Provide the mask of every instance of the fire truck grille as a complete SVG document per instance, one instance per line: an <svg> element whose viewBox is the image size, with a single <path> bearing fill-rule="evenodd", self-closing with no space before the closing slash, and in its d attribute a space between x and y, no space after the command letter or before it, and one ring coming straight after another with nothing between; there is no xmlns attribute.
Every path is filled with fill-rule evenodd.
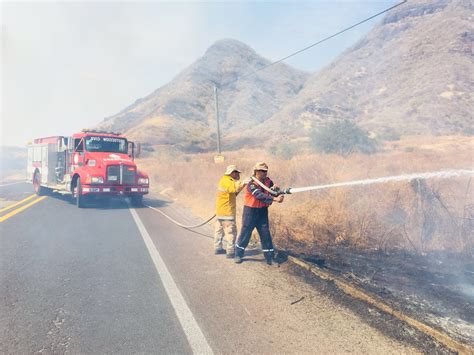
<svg viewBox="0 0 474 355"><path fill-rule="evenodd" d="M114 165L107 167L107 183L112 184L135 184L135 167L124 166Z"/></svg>
<svg viewBox="0 0 474 355"><path fill-rule="evenodd" d="M135 182L135 170L133 167L123 166L123 184L134 184Z"/></svg>

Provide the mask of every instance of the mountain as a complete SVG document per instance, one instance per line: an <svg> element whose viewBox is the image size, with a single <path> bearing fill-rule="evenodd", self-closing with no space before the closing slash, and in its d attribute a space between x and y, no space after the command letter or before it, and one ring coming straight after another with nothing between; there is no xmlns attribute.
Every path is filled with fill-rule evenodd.
<svg viewBox="0 0 474 355"><path fill-rule="evenodd" d="M248 46L236 40L226 39L217 42L208 49L205 54L166 85L158 89L147 97L138 100L119 113L104 120L97 128L126 132L131 138L153 145L169 145L185 150L197 151L205 149L214 149L216 138L216 126L214 98L214 84L218 87L220 122L221 132L237 132L251 128L263 122L277 112L300 92L309 74L282 64L276 64L263 71L234 82L239 77L258 70L271 62L260 56ZM227 148L230 144L239 144L226 141Z"/></svg>
<svg viewBox="0 0 474 355"><path fill-rule="evenodd" d="M326 68L310 77L296 98L266 122L265 127L275 133L285 129L296 137L306 135L311 128L336 119L354 120L358 125L382 137L418 134L432 135L451 134L474 134L473 114L474 110L474 6L472 1L413 0L393 10L366 36Z"/></svg>
<svg viewBox="0 0 474 355"><path fill-rule="evenodd" d="M215 149L216 128L213 96L214 84L218 86L220 122L224 149L237 149L244 146L260 146L277 145L284 140L305 140L311 129L332 121L342 119L352 120L362 128L382 138L418 134L429 135L474 134L474 44L474 4L468 0L412 0L392 10L361 40L343 53L327 67L317 73L306 73L281 63L269 67L252 75L246 75L262 68L270 62L256 53L252 48L236 40L227 39L216 42L196 61L167 84L146 97L138 100L119 113L104 120L98 127L126 132L131 138L151 145L172 146L181 150L196 151Z"/></svg>

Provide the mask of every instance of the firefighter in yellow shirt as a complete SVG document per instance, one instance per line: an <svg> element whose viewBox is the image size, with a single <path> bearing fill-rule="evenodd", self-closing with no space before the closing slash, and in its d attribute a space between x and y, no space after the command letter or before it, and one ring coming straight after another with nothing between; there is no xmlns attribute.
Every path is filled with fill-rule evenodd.
<svg viewBox="0 0 474 355"><path fill-rule="evenodd" d="M246 183L240 182L240 172L235 165L229 165L226 170L223 177L219 180L216 202L216 215L217 219L215 224L214 245L215 254L222 254L226 253L228 258L233 258L235 254L235 242L237 233L236 222L236 195L245 187ZM225 237L226 243L226 249L223 248L223 241Z"/></svg>

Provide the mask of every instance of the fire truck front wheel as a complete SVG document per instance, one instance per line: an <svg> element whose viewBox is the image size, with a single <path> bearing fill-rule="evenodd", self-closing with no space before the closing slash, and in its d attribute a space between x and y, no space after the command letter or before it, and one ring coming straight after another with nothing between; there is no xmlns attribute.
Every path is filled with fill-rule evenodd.
<svg viewBox="0 0 474 355"><path fill-rule="evenodd" d="M143 195L135 195L131 196L131 202L132 206L137 207L139 207L143 205Z"/></svg>
<svg viewBox="0 0 474 355"><path fill-rule="evenodd" d="M36 171L34 175L33 182L34 190L37 195L40 196L44 195L46 191L45 192L45 188L41 186L41 173L40 175L39 171Z"/></svg>
<svg viewBox="0 0 474 355"><path fill-rule="evenodd" d="M82 193L82 186L80 180L81 179L78 179L75 191L75 196L76 200L75 200L77 208L84 208L86 204L86 195L85 197Z"/></svg>

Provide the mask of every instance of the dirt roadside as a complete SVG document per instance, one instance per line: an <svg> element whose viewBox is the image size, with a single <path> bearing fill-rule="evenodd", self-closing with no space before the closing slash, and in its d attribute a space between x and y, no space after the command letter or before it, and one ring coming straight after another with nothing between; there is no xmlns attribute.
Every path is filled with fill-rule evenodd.
<svg viewBox="0 0 474 355"><path fill-rule="evenodd" d="M242 265L237 265L221 255L212 255L212 242L208 236L212 235L212 228L207 226L198 230L201 234L186 232L185 241L175 236L168 246L163 238L157 241L165 254L177 248L199 250L197 254L184 257L175 254L170 269L196 313L196 318L204 323L204 330L213 348L218 353L378 353L450 353L426 336L396 320L344 295L329 283L322 281L289 263L267 266L258 251L251 251ZM164 203L158 200L148 202L182 223L190 225L202 221L192 216L185 208L175 203ZM146 209L145 213L151 217L154 211ZM213 286L214 292L205 287L204 283Z"/></svg>

